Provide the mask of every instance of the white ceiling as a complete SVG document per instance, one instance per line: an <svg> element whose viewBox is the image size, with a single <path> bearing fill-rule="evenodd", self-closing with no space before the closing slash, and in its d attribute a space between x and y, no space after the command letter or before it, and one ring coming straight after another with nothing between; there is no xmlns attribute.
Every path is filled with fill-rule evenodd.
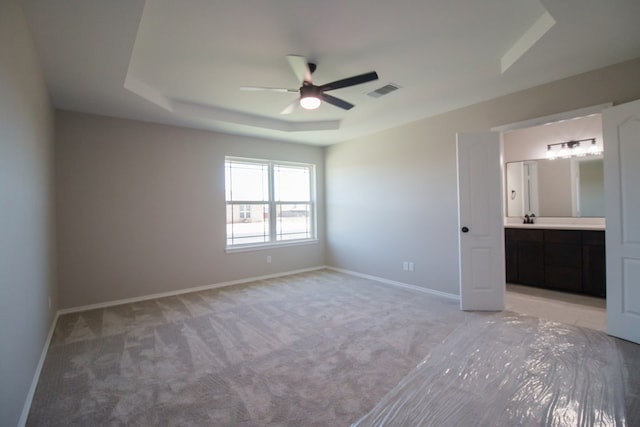
<svg viewBox="0 0 640 427"><path fill-rule="evenodd" d="M58 108L296 142L325 145L347 140L492 98L640 56L640 0L632 0L358 0L235 0L22 0L37 45L54 105ZM288 54L302 55L319 65L312 78L316 85L376 70L381 79L330 93L357 106L347 112L326 103L313 112L300 109L285 117L279 112L297 97L291 93L239 91L239 86L256 86L298 88L300 84L285 59ZM378 99L365 95L389 83L398 84L402 88Z"/></svg>

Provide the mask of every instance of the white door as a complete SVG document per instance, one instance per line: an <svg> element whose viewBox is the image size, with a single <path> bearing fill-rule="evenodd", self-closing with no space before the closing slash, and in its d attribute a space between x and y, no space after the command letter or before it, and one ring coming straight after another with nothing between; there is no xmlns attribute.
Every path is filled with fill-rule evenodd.
<svg viewBox="0 0 640 427"><path fill-rule="evenodd" d="M604 157L606 236L607 318L608 334L638 343L640 343L640 100L603 110Z"/></svg>
<svg viewBox="0 0 640 427"><path fill-rule="evenodd" d="M461 310L500 311L504 309L505 286L503 200L502 193L502 171L500 151L500 135L494 131L484 133L462 133L457 135L458 185L459 266L461 305Z"/></svg>

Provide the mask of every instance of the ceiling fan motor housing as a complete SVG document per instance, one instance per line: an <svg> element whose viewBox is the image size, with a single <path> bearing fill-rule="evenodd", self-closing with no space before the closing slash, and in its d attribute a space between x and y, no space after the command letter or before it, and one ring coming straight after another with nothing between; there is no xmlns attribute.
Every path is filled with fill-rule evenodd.
<svg viewBox="0 0 640 427"><path fill-rule="evenodd" d="M318 98L321 96L321 92L318 86L316 86L308 82L304 82L302 87L300 87L300 92L301 98L309 97L313 97Z"/></svg>

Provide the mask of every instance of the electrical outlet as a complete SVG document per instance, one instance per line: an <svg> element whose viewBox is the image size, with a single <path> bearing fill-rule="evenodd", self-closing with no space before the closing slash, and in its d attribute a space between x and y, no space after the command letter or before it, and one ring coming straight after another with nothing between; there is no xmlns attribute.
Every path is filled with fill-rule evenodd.
<svg viewBox="0 0 640 427"><path fill-rule="evenodd" d="M404 261L403 264L403 271L409 271L409 263L408 261Z"/></svg>
<svg viewBox="0 0 640 427"><path fill-rule="evenodd" d="M410 272L414 272L415 271L414 268L414 262L409 262L408 264L408 268Z"/></svg>
<svg viewBox="0 0 640 427"><path fill-rule="evenodd" d="M267 257L267 263L271 264L270 263L272 262L272 258L269 254Z"/></svg>

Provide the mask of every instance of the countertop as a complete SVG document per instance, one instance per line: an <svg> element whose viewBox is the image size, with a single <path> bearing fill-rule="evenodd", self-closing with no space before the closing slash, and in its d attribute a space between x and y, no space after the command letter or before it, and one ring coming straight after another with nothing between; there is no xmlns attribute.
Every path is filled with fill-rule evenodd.
<svg viewBox="0 0 640 427"><path fill-rule="evenodd" d="M551 229L574 230L597 230L604 231L606 226L599 224L561 224L539 223L529 224L505 223L504 226L506 228L518 228L545 229Z"/></svg>

